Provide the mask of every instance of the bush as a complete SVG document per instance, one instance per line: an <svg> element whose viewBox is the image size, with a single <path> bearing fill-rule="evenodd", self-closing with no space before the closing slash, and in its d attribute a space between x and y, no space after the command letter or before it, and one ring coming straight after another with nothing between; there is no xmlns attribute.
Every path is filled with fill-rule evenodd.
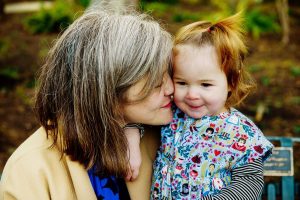
<svg viewBox="0 0 300 200"><path fill-rule="evenodd" d="M166 13L170 6L168 4L157 2L153 2L151 3L146 3L142 4L142 9L147 12L156 13L154 14L158 17L160 17L162 16Z"/></svg>
<svg viewBox="0 0 300 200"><path fill-rule="evenodd" d="M275 16L269 15L262 13L258 8L247 11L245 14L246 22L245 24L247 32L249 32L255 39L259 38L262 33L279 32L280 30L280 25L277 23L276 18Z"/></svg>
<svg viewBox="0 0 300 200"><path fill-rule="evenodd" d="M89 5L91 1L92 0L77 0L76 2L80 5L84 7L85 8L87 8Z"/></svg>
<svg viewBox="0 0 300 200"><path fill-rule="evenodd" d="M298 66L292 66L290 69L291 74L295 77L300 77L300 67Z"/></svg>
<svg viewBox="0 0 300 200"><path fill-rule="evenodd" d="M255 39L259 38L261 34L265 33L276 32L280 32L280 26L278 22L277 23L276 11L267 11L269 12L262 11L263 4L263 0L229 0L223 1L215 0L211 0L212 5L213 5L220 11L212 15L216 15L210 17L213 19L218 19L223 18L236 13L242 10L245 17L245 25L246 31L252 35Z"/></svg>
<svg viewBox="0 0 300 200"><path fill-rule="evenodd" d="M9 45L8 41L4 40L1 39L0 42L0 58L1 58L6 55L6 54L8 51Z"/></svg>
<svg viewBox="0 0 300 200"><path fill-rule="evenodd" d="M140 1L142 4L146 3L144 4L151 3L162 3L163 2L167 4L173 4L171 5L176 4L180 1L176 0L142 0Z"/></svg>
<svg viewBox="0 0 300 200"><path fill-rule="evenodd" d="M200 15L194 13L186 12L182 12L178 13L177 12L174 16L173 14L173 21L177 22L190 21L196 21L200 20Z"/></svg>
<svg viewBox="0 0 300 200"><path fill-rule="evenodd" d="M74 5L71 5L66 3L61 0L57 0L56 2L55 0L53 7L50 9L41 9L40 11L33 15L25 19L25 25L28 30L33 33L57 32L64 30L67 26L73 22L74 14Z"/></svg>
<svg viewBox="0 0 300 200"><path fill-rule="evenodd" d="M20 76L18 69L17 71L17 68L7 67L6 68L0 69L0 77L6 77L10 79L19 79L19 75Z"/></svg>

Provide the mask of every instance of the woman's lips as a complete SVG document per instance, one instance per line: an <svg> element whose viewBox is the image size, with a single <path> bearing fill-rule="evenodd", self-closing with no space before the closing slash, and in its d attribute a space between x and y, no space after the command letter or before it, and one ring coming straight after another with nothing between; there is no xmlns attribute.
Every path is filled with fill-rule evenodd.
<svg viewBox="0 0 300 200"><path fill-rule="evenodd" d="M170 108L172 104L171 101L170 102L163 106L161 107L164 108Z"/></svg>

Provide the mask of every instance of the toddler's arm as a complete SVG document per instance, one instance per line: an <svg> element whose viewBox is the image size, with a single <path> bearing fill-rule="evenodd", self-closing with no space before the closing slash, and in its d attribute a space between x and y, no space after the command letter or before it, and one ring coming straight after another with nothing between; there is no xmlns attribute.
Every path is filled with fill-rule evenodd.
<svg viewBox="0 0 300 200"><path fill-rule="evenodd" d="M220 193L215 195L208 195L200 199L202 200L226 200L230 199L251 200L256 200L260 198L264 186L263 167L263 163L261 157L253 162L241 167L232 170L232 180L231 184L227 187L222 189Z"/></svg>
<svg viewBox="0 0 300 200"><path fill-rule="evenodd" d="M141 156L140 145L140 133L139 129L135 128L125 128L124 131L125 134L128 142L128 149L129 165L129 169L126 177L126 181L134 181L137 177L139 173L139 169L141 165L142 160Z"/></svg>

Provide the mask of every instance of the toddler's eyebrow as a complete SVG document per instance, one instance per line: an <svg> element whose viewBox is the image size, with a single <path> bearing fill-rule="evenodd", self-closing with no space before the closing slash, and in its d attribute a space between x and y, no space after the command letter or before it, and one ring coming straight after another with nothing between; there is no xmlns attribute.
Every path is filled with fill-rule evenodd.
<svg viewBox="0 0 300 200"><path fill-rule="evenodd" d="M198 81L205 82L212 82L214 80L210 79L202 79L204 80L200 80Z"/></svg>
<svg viewBox="0 0 300 200"><path fill-rule="evenodd" d="M179 75L180 76L176 75L172 75L174 76L171 78L176 79L185 79L183 78Z"/></svg>

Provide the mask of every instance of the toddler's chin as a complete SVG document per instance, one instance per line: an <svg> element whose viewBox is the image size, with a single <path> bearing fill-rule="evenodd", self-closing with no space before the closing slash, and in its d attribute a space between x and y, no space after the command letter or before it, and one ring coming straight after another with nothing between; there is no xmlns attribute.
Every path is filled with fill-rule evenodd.
<svg viewBox="0 0 300 200"><path fill-rule="evenodd" d="M202 118L204 116L208 114L199 112L192 111L187 111L189 112L185 112L188 116L196 119Z"/></svg>

